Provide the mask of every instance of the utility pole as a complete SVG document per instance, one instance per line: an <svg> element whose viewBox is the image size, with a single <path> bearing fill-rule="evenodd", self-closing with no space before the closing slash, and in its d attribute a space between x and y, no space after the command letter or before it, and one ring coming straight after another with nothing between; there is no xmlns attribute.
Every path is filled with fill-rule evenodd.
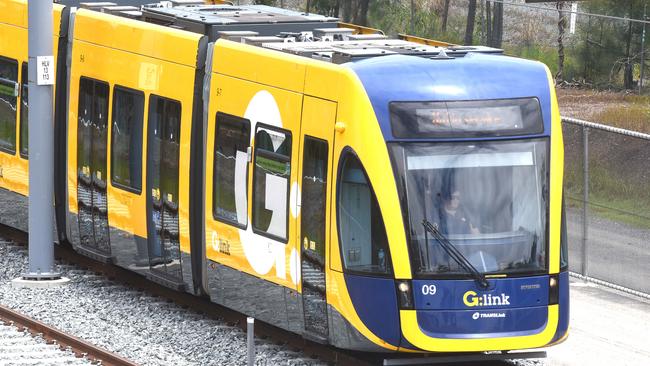
<svg viewBox="0 0 650 366"><path fill-rule="evenodd" d="M29 0L28 5L28 65L29 113L28 117L29 137L29 249L29 270L20 278L13 281L14 285L36 287L51 287L67 282L54 268L54 215L53 198L54 156L53 87L55 76L53 54L53 0Z"/></svg>

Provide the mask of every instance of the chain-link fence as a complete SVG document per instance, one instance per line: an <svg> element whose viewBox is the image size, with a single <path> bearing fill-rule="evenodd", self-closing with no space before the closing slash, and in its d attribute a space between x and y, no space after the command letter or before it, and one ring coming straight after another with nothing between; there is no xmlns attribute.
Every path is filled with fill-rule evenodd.
<svg viewBox="0 0 650 366"><path fill-rule="evenodd" d="M650 293L650 135L611 127L570 118L563 118L563 128L565 148L565 201L567 209L567 228L571 271L645 293Z"/></svg>

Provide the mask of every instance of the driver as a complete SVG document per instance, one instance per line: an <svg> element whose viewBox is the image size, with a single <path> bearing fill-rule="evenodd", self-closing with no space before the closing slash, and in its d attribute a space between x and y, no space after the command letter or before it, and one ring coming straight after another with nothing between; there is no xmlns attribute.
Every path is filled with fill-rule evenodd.
<svg viewBox="0 0 650 366"><path fill-rule="evenodd" d="M440 228L441 232L446 235L465 234L479 234L480 232L478 228L473 225L461 204L462 200L461 192L458 190L453 188L447 190L443 189L443 203L439 206Z"/></svg>

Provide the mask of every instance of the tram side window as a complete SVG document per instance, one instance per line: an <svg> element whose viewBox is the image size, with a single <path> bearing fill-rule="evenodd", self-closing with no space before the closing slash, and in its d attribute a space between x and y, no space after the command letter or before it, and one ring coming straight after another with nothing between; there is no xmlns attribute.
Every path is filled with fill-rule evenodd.
<svg viewBox="0 0 650 366"><path fill-rule="evenodd" d="M113 104L111 142L111 174L113 184L124 189L140 193L142 185L142 139L144 104L144 94L140 91L115 86L113 97Z"/></svg>
<svg viewBox="0 0 650 366"><path fill-rule="evenodd" d="M178 205L179 187L180 138L181 126L181 102L157 96L152 94L149 99L149 114L148 161L149 166L147 169L153 174L151 178L154 188L158 189L157 196L168 205L177 209Z"/></svg>
<svg viewBox="0 0 650 366"><path fill-rule="evenodd" d="M14 60L6 58L0 56L0 150L11 154L15 154L16 146L16 120L17 100L19 92L18 75L18 62Z"/></svg>
<svg viewBox="0 0 650 366"><path fill-rule="evenodd" d="M77 141L77 162L79 169L79 176L84 184L89 185L95 181L103 188L107 180L106 170L107 136L109 89L109 83L85 77L81 77L79 83Z"/></svg>
<svg viewBox="0 0 650 366"><path fill-rule="evenodd" d="M213 194L213 217L244 229L247 224L247 210L248 204L247 200L248 156L247 151L250 144L250 120L223 113L218 111L216 118L215 149L214 153Z"/></svg>
<svg viewBox="0 0 650 366"><path fill-rule="evenodd" d="M391 273L391 264L389 256L388 243L383 220L376 197L359 160L354 154L348 153L343 159L339 176L338 211L338 217L339 235L345 271L380 274L386 274Z"/></svg>
<svg viewBox="0 0 650 366"><path fill-rule="evenodd" d="M28 88L28 65L25 61L22 64L22 72L21 79L22 89L21 93L20 114L20 154L22 158L27 159L28 157Z"/></svg>
<svg viewBox="0 0 650 366"><path fill-rule="evenodd" d="M561 228L560 245L561 245L560 250L560 270L568 270L569 263L568 258L568 243L566 221L566 208L565 203L563 197L562 206Z"/></svg>
<svg viewBox="0 0 650 366"><path fill-rule="evenodd" d="M253 208L252 219L254 231L261 234L283 242L287 242L289 181L291 172L291 147L292 139L289 131L268 127L257 126L255 140L255 151L253 193Z"/></svg>

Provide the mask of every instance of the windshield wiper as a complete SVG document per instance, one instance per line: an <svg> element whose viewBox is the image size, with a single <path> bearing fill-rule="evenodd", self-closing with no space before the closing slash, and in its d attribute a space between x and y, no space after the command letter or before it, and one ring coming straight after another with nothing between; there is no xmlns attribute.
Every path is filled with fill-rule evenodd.
<svg viewBox="0 0 650 366"><path fill-rule="evenodd" d="M440 243L445 252L459 264L463 268L472 275L477 283L482 289L486 289L490 286L487 280L469 261L435 226L431 224L428 220L424 219L422 223L426 231L432 234L436 240Z"/></svg>

